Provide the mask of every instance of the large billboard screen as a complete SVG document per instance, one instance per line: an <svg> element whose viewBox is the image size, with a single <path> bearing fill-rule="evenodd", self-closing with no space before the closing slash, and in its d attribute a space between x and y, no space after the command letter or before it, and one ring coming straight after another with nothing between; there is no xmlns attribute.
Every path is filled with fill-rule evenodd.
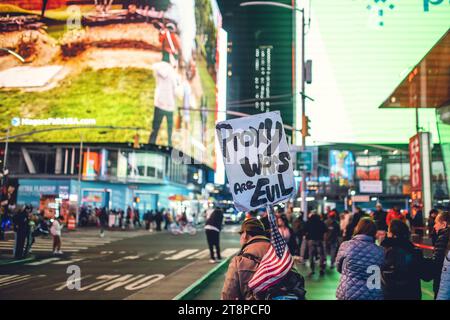
<svg viewBox="0 0 450 320"><path fill-rule="evenodd" d="M408 144L409 138L416 133L415 109L380 109L379 107L446 33L450 26L450 1L412 0L385 0L297 1L297 7L306 9L306 22L311 22L306 27L306 59L312 59L312 84L306 84L306 92L314 101L306 100L306 112L311 121L311 136L307 142L327 143L331 142L360 143L366 144L373 143ZM434 109L419 109L419 126L425 131L432 132L435 144L440 140L436 128L436 117ZM301 34L301 13L297 12L297 35ZM297 61L301 61L301 40L298 36L297 49ZM297 63L297 75L301 76L301 65ZM435 73L434 65L429 65L429 73ZM430 95L435 93L429 90Z"/></svg>
<svg viewBox="0 0 450 320"><path fill-rule="evenodd" d="M0 48L8 48L25 58L24 64L5 51L0 51L0 130L9 128L12 136L36 130L66 128L21 136L14 141L29 142L79 142L81 135L84 142L108 143L131 143L137 133L141 144L148 143L174 147L213 167L215 163L214 150L214 124L217 116L216 103L218 57L216 47L221 20L216 0L94 0L90 1L62 0L34 1L7 0L0 3ZM84 126L92 129L77 129Z"/></svg>

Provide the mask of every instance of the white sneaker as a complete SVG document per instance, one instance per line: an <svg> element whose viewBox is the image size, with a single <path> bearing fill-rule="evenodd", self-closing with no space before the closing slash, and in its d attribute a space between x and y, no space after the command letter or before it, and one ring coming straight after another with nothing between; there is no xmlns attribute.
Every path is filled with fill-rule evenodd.
<svg viewBox="0 0 450 320"><path fill-rule="evenodd" d="M211 259L210 258L209 263L213 264L216 263L216 260Z"/></svg>
<svg viewBox="0 0 450 320"><path fill-rule="evenodd" d="M62 255L63 253L60 249L57 253L57 254Z"/></svg>

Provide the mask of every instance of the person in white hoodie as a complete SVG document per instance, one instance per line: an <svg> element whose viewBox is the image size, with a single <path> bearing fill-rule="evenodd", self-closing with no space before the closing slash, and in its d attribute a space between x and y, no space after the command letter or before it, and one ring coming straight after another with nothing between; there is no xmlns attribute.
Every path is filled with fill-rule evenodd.
<svg viewBox="0 0 450 320"><path fill-rule="evenodd" d="M163 61L154 64L153 69L156 80L156 85L154 97L154 115L152 125L152 132L149 138L149 144L155 144L161 123L165 117L167 121L168 135L168 145L171 146L172 142L173 114L176 108L176 104L177 90L179 85L179 81L176 69L173 65L171 65L168 57L164 56Z"/></svg>
<svg viewBox="0 0 450 320"><path fill-rule="evenodd" d="M61 250L61 231L63 227L63 225L61 221L63 219L62 216L58 216L53 222L51 227L50 232L53 238L53 252L55 255L64 254Z"/></svg>

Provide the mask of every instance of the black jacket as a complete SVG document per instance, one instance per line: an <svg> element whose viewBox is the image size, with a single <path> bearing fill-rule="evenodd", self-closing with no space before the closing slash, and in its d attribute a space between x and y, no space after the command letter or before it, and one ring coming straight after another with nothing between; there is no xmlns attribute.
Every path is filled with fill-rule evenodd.
<svg viewBox="0 0 450 320"><path fill-rule="evenodd" d="M450 227L440 230L437 234L437 238L435 243L433 252L432 257L426 260L426 268L430 275L431 279L433 279L433 290L436 296L438 294L441 276L442 269L445 257L447 246L449 241L450 231Z"/></svg>
<svg viewBox="0 0 450 320"><path fill-rule="evenodd" d="M385 250L385 260L382 266L382 286L385 300L420 300L422 296L421 291L421 271L423 267L423 259L421 251L415 248L411 242L405 239L391 238L387 238L380 244Z"/></svg>
<svg viewBox="0 0 450 320"><path fill-rule="evenodd" d="M220 209L214 209L213 211L207 220L205 224L205 225L209 225L214 227L220 230L222 229L223 219L223 211Z"/></svg>
<svg viewBox="0 0 450 320"><path fill-rule="evenodd" d="M315 219L311 220L311 219L305 223L305 231L306 239L309 240L318 240L323 241L324 239L324 235L327 231L327 227L325 226L324 222L319 219Z"/></svg>
<svg viewBox="0 0 450 320"><path fill-rule="evenodd" d="M326 228L327 226L327 231L325 234L325 241L328 243L333 243L338 242L338 240L340 233L340 226L338 222L334 219L332 218L328 218L325 222Z"/></svg>
<svg viewBox="0 0 450 320"><path fill-rule="evenodd" d="M377 230L388 231L388 227L386 222L387 212L383 210L380 211L378 210L374 212L374 220L377 227Z"/></svg>

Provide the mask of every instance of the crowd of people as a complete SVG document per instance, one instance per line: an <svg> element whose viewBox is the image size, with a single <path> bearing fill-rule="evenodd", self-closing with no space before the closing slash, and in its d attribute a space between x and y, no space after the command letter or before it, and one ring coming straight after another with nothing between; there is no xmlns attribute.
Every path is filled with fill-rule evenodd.
<svg viewBox="0 0 450 320"><path fill-rule="evenodd" d="M324 276L327 267L334 268L341 274L336 293L337 300L418 300L422 299L421 281L433 281L434 299L450 299L450 244L449 240L450 230L450 212L431 210L426 227L420 207L414 207L411 213L395 207L386 212L379 203L374 212L366 212L358 207L353 214L347 210L341 213L334 209L322 214L310 211L305 222L302 212L297 218L289 212L275 211L278 228L291 254L297 262L310 268L309 278L315 274L317 261L320 269L320 276ZM232 259L226 278L222 294L223 299L241 299L254 298L248 286L248 282L258 266L256 262L246 258L246 253L261 259L267 251L270 237L270 229L267 212L251 212L243 224L241 231L241 243L243 247L241 253ZM425 244L429 240L428 252L423 252L412 240ZM428 236L424 238L427 228Z"/></svg>

